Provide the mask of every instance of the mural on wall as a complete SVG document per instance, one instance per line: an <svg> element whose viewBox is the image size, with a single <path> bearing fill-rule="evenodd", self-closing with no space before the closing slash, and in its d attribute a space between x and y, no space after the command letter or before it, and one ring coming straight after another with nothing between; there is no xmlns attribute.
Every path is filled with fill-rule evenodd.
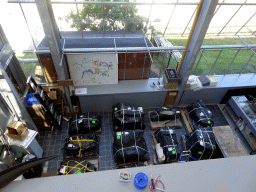
<svg viewBox="0 0 256 192"><path fill-rule="evenodd" d="M87 53L83 54L77 54L67 55L67 57L71 78L74 82L74 86L94 85L111 84L118 84L118 63L116 53Z"/></svg>

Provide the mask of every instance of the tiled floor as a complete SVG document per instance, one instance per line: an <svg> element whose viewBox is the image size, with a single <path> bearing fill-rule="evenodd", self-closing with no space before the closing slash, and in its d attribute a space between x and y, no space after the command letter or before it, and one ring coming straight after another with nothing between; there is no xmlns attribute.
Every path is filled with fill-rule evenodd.
<svg viewBox="0 0 256 192"><path fill-rule="evenodd" d="M224 126L229 125L226 119L222 113L217 105L207 105L207 107L213 114L214 126Z"/></svg>
<svg viewBox="0 0 256 192"><path fill-rule="evenodd" d="M68 136L68 123L65 121L63 121L63 126L60 132L56 130L54 131L40 132L39 138L39 143L42 147L44 151L44 156L58 155L58 157L50 161L46 162L43 166L44 171L55 170L57 171L59 167L62 160L63 151L62 149L64 145L65 140ZM101 113L102 127L102 131L100 135L99 157L98 160L99 171L115 169L114 157L113 152L112 145L114 140L113 136L112 121L112 117L111 113ZM151 130L147 116L146 115L144 120L146 125L144 136L146 141L149 154L150 158L149 164L153 164L153 152L151 135L153 131ZM217 105L206 106L213 112L213 117L215 124L215 126L228 125L226 120L219 109ZM177 130L178 135L185 134L185 130L183 126L181 129ZM181 143L181 139L178 139L178 142Z"/></svg>

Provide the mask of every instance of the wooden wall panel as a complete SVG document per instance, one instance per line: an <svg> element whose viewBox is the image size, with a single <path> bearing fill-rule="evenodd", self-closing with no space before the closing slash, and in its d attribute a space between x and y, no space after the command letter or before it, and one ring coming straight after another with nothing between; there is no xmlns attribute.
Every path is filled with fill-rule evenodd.
<svg viewBox="0 0 256 192"><path fill-rule="evenodd" d="M125 72L125 80L129 80L142 79L143 67L144 65L144 70L143 79L148 79L149 77L149 73L151 65L151 63L150 58L148 53L127 53L126 56L126 67L125 64L125 53L119 53L118 56L118 63L119 61L118 70L118 79L120 80L124 80L124 70ZM145 67L144 64L144 57L145 59Z"/></svg>

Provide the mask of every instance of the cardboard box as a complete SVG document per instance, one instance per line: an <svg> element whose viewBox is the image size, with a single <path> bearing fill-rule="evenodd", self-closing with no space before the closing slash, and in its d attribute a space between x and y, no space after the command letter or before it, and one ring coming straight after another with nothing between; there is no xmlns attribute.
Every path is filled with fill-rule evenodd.
<svg viewBox="0 0 256 192"><path fill-rule="evenodd" d="M18 121L13 121L7 125L8 132L9 134L20 135L24 132L23 131L27 129L23 124L22 122Z"/></svg>
<svg viewBox="0 0 256 192"><path fill-rule="evenodd" d="M23 131L20 135L16 135L9 133L9 132L8 128L5 133L8 138L15 140L23 141L28 135L28 133L29 133L27 128L25 129L23 129Z"/></svg>
<svg viewBox="0 0 256 192"><path fill-rule="evenodd" d="M168 83L168 82L165 75L163 75L163 84L165 89L176 89L178 86L178 82L172 82Z"/></svg>

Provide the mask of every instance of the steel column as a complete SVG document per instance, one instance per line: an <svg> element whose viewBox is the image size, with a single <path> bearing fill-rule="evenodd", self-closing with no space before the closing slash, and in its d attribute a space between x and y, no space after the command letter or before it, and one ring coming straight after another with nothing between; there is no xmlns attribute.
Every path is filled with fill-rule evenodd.
<svg viewBox="0 0 256 192"><path fill-rule="evenodd" d="M247 68L247 66L250 62L253 56L254 56L254 52L249 59L246 65L244 66L239 75L241 75L243 71L245 68L246 66Z"/></svg>
<svg viewBox="0 0 256 192"><path fill-rule="evenodd" d="M201 54L196 66L193 72L194 74L198 66L203 55L203 51L200 50Z"/></svg>
<svg viewBox="0 0 256 192"><path fill-rule="evenodd" d="M236 53L234 57L229 65L227 70L224 76L227 74L230 68L238 54L241 49L239 49Z"/></svg>
<svg viewBox="0 0 256 192"><path fill-rule="evenodd" d="M19 5L20 7L25 21L30 34L34 47L36 50L36 45L33 37L30 29L28 23L24 12L22 6L20 2Z"/></svg>
<svg viewBox="0 0 256 192"><path fill-rule="evenodd" d="M171 15L169 19L165 29L163 35L164 36L169 25L169 23L171 19L173 14L176 7L176 5L174 5L174 7L172 11ZM178 2L179 0L176 1Z"/></svg>
<svg viewBox="0 0 256 192"><path fill-rule="evenodd" d="M238 31L239 33L241 29L253 18L256 14L256 12L255 12L244 25L234 34L237 35Z"/></svg>
<svg viewBox="0 0 256 192"><path fill-rule="evenodd" d="M127 24L128 20L127 22L128 9L128 4L126 7L126 12L125 21L125 25L123 37L125 37L126 32L127 28Z"/></svg>
<svg viewBox="0 0 256 192"><path fill-rule="evenodd" d="M3 76L5 80L9 87L8 86L7 90L5 87L7 93L10 94L12 92L13 95L16 100L17 103L19 107L19 109L21 113L19 117L23 120L25 121L26 126L30 129L37 131L39 131L38 130L32 119L29 114L22 100L21 101L21 97L12 82L8 75L1 65L0 66L0 76ZM8 88L9 88L11 90L9 91ZM5 85L0 85L3 86Z"/></svg>
<svg viewBox="0 0 256 192"><path fill-rule="evenodd" d="M242 38L239 37L241 36L238 36L243 43L256 55L255 51L250 47L248 45Z"/></svg>
<svg viewBox="0 0 256 192"><path fill-rule="evenodd" d="M214 13L213 18L215 16L219 9L220 9L221 5L219 5L219 6ZM223 0L222 4L223 3L226 1L224 0Z"/></svg>
<svg viewBox="0 0 256 192"><path fill-rule="evenodd" d="M69 76L67 72L67 64L65 60L61 61L61 56L63 53L61 45L60 38L61 38L59 30L56 23L51 4L50 0L35 0L36 4L42 24L43 26L47 41L51 54L53 61L57 74L59 80L67 80ZM70 97L70 91L68 86L64 86L64 88L70 111L73 111L73 108Z"/></svg>
<svg viewBox="0 0 256 192"><path fill-rule="evenodd" d="M211 69L212 70L210 70L208 75L210 75L216 64L218 59L222 52L222 50L220 50L220 51Z"/></svg>
<svg viewBox="0 0 256 192"><path fill-rule="evenodd" d="M217 35L218 37L219 35L224 29L233 18L238 12L242 7L244 5L241 5L233 15L229 20L220 31ZM246 3L247 1L247 0L244 2Z"/></svg>
<svg viewBox="0 0 256 192"><path fill-rule="evenodd" d="M145 30L145 34L147 32L148 26L149 21L152 9L153 5L152 3L151 5L150 12L149 13L146 25ZM151 2L154 3L154 0Z"/></svg>
<svg viewBox="0 0 256 192"><path fill-rule="evenodd" d="M197 10L198 6L197 6L190 19L183 32L181 35L182 36L183 36L188 26L191 21Z"/></svg>
<svg viewBox="0 0 256 192"><path fill-rule="evenodd" d="M79 12L78 5L76 3L76 7L79 20L80 24L81 31L80 29L81 33L82 38L84 38L82 28L82 23ZM77 0L75 0L75 1L76 1Z"/></svg>
<svg viewBox="0 0 256 192"><path fill-rule="evenodd" d="M210 23L217 5L218 1L206 0L204 0L201 7L197 20L195 20L195 24L193 29L191 32L191 37L188 41L188 45L186 50L183 56L184 57L183 61L179 75L181 76L182 80L180 84L179 90L174 104L174 107L178 106L184 92L187 81L192 70L199 51Z"/></svg>

